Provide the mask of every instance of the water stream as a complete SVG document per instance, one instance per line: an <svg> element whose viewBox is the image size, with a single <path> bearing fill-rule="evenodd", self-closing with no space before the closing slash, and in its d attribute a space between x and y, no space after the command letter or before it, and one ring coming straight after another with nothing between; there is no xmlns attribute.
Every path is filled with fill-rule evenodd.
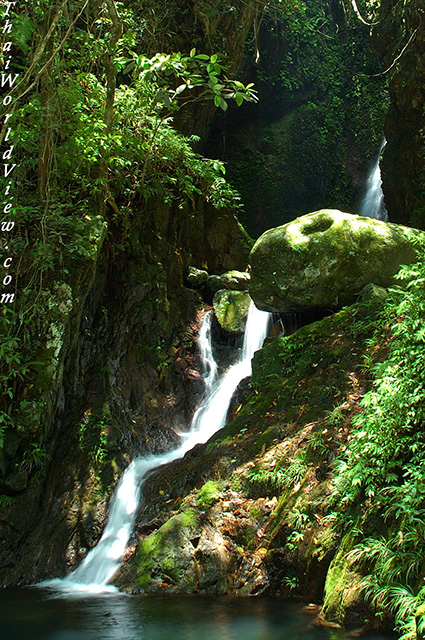
<svg viewBox="0 0 425 640"><path fill-rule="evenodd" d="M182 441L179 447L167 453L137 458L131 463L124 473L111 500L109 518L101 539L76 569L65 578L43 582L40 586L47 587L66 592L86 592L97 593L114 591L116 588L108 584L119 567L133 529L135 519L141 498L141 489L148 474L155 468L182 457L197 444L204 443L215 433L225 425L229 405L234 392L241 380L251 374L251 360L254 352L260 348L267 333L270 314L258 310L251 301L246 327L243 346L239 361L227 370L221 377L217 377L217 366L213 357L211 341L211 314L206 314L200 333L200 346L203 362L206 387L203 402L194 415L189 432L182 435Z"/></svg>
<svg viewBox="0 0 425 640"><path fill-rule="evenodd" d="M388 221L388 216L384 202L384 196L382 188L382 184L380 166L380 158L382 150L386 143L385 139L379 151L378 157L369 174L366 184L366 191L360 206L360 215L363 216L385 221Z"/></svg>
<svg viewBox="0 0 425 640"><path fill-rule="evenodd" d="M56 592L28 588L0 591L1 640L170 640L274 640L349 640L354 636L341 629L318 627L313 623L317 609L297 603L268 598L234 598L215 596L147 596L141 597L116 594L86 597L86 594L76 594L72 597L63 597ZM370 631L361 640L395 640L396 636Z"/></svg>

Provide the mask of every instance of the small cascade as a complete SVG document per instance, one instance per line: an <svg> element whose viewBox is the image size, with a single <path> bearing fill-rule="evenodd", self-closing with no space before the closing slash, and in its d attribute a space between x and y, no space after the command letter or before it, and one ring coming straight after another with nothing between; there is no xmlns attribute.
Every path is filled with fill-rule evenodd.
<svg viewBox="0 0 425 640"><path fill-rule="evenodd" d="M251 300L246 326L241 356L238 362L229 368L214 385L210 387L201 406L196 412L192 420L190 432L186 436L186 440L181 447L185 453L199 443L207 441L211 436L225 425L228 409L233 395L241 380L251 375L251 361L254 354L262 345L268 330L271 314L258 310Z"/></svg>
<svg viewBox="0 0 425 640"><path fill-rule="evenodd" d="M213 314L212 310L205 314L201 327L198 340L199 340L199 345L203 370L203 375L206 387L208 390L210 388L215 378L217 371L217 365L212 352L211 327Z"/></svg>
<svg viewBox="0 0 425 640"><path fill-rule="evenodd" d="M382 145L376 162L372 168L366 183L366 191L360 207L360 215L363 216L385 221L388 221L388 216L384 202L384 195L382 189L382 184L380 166L380 158L382 150L386 143L385 139Z"/></svg>
<svg viewBox="0 0 425 640"><path fill-rule="evenodd" d="M206 442L210 437L225 425L228 408L232 397L241 380L251 374L251 360L255 352L260 349L267 334L271 314L259 311L251 301L246 327L243 347L239 361L231 367L220 378L216 378L217 366L213 357L211 345L211 313L206 314L200 334L200 346L202 355L206 360L206 387L204 400L192 419L190 431L182 436L182 444L174 450L161 455L137 458L128 467L121 478L111 502L109 518L101 539L76 569L64 579L57 579L43 582L39 585L68 593L84 592L93 593L110 592L118 589L107 584L119 567L134 525L135 518L140 501L143 482L152 470L174 460L182 457L196 445Z"/></svg>

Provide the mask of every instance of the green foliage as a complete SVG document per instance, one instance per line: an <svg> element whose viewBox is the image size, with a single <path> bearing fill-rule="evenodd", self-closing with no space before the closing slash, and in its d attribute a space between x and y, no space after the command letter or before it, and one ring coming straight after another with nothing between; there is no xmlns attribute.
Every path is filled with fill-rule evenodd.
<svg viewBox="0 0 425 640"><path fill-rule="evenodd" d="M97 417L94 413L90 413L87 419L80 423L78 437L80 451L86 453L92 460L96 466L100 466L107 458L111 448L111 439L109 435L109 431L110 427L106 419Z"/></svg>
<svg viewBox="0 0 425 640"><path fill-rule="evenodd" d="M43 468L46 462L50 462L51 458L50 454L47 453L44 446L42 446L37 443L31 443L31 448L26 450L23 456L23 459L21 463L20 468L30 473L34 468L39 470Z"/></svg>
<svg viewBox="0 0 425 640"><path fill-rule="evenodd" d="M0 511L7 509L11 507L12 507L16 500L16 498L6 495L0 495Z"/></svg>
<svg viewBox="0 0 425 640"><path fill-rule="evenodd" d="M350 555L362 565L365 574L364 589L377 611L384 612L387 608L394 614L397 628L408 638L413 638L414 621L413 617L417 607L425 602L425 591L422 582L425 566L425 530L424 526L425 504L425 437L423 429L425 413L425 384L423 374L425 363L425 288L425 251L422 246L418 251L420 260L417 264L402 269L401 276L406 282L405 289L393 289L391 298L386 304L391 330L388 358L373 369L375 381L373 388L362 400L362 409L354 419L355 430L343 459L339 460L335 472L331 509L340 526L347 528L361 505L360 534L362 538ZM379 533L380 529L389 531L385 536Z"/></svg>
<svg viewBox="0 0 425 640"><path fill-rule="evenodd" d="M283 580L283 584L289 587L290 591L295 590L297 589L299 585L299 581L296 575L291 577L285 577Z"/></svg>
<svg viewBox="0 0 425 640"><path fill-rule="evenodd" d="M228 76L221 53L205 54L193 47L189 54L153 52L143 48L145 21L139 22L138 8L131 3L115 2L123 33L116 39L116 26L104 0L91 0L86 4L71 3L63 13L55 13L59 5L39 0L20 7L16 21L14 66L19 69L21 82L15 93L14 121L9 121L19 143L15 147L17 170L14 176L13 193L18 195L12 213L19 224L8 237L9 253L19 257L19 292L13 305L5 305L1 311L0 342L0 380L4 389L0 402L0 447L9 432L17 431L26 438L19 453L23 464L37 470L35 457L36 447L43 447L44 430L38 433L37 420L28 420L29 410L47 391L49 374L56 366L69 316L84 284L77 279L94 265L100 235L108 228L108 240L113 256L121 255L126 248L133 215L143 215L144 204L155 199L177 203L176 211L201 194L217 208L239 206L239 197L224 179L225 169L222 162L205 158L194 152L192 146L197 140L187 138L173 129L173 116L193 102L210 101L223 111L231 101L239 105L257 99L254 88ZM100 428L100 441L90 449L95 463L103 460L107 448ZM35 411L41 424L41 406ZM108 59L112 66L112 77L108 70Z"/></svg>
<svg viewBox="0 0 425 640"><path fill-rule="evenodd" d="M116 91L114 128L106 133L102 107L106 94L102 81L92 74L81 71L77 74L63 77L51 106L59 138L54 150L57 171L55 181L56 195L50 205L51 216L61 214L59 201L68 202L68 211L72 201L83 212L93 208L105 185L99 174L99 164L104 156L108 157L109 179L114 185L114 198L125 210L135 198L161 195L167 200L192 196L202 192L218 206L231 205L237 196L227 185L222 175L225 167L219 161L206 159L194 153L188 140L172 128L171 113L180 108L178 91L166 86L159 74L161 70L168 82L172 83L179 67L190 88L202 85L202 77L185 73L184 59L178 53L173 56L157 56L151 60L137 56L141 70L132 86L123 85ZM27 152L21 161L21 186L29 185L38 146L37 132L41 106L37 95L18 112L20 122L27 123L18 132L23 146ZM225 102L238 93L221 84L219 89L211 89L212 95L220 95ZM249 99L249 88L244 91L244 100ZM173 72L173 77L168 77L168 72Z"/></svg>
<svg viewBox="0 0 425 640"><path fill-rule="evenodd" d="M257 484L264 487L276 490L280 492L285 489L291 488L303 480L308 469L308 466L305 459L305 451L302 451L293 458L288 466L281 468L286 460L280 460L273 468L267 469L260 467L255 468L248 472L246 478L253 484Z"/></svg>
<svg viewBox="0 0 425 640"><path fill-rule="evenodd" d="M205 99L213 100L215 106L227 111L228 101L233 99L239 107L246 101L250 102L258 100L252 83L245 85L236 79L230 79L225 76L226 69L220 60L218 54L208 55L196 52L194 47L187 57L179 53L167 54L157 54L152 58L147 58L141 55L133 54L133 58L125 70L133 74L135 81L135 87L147 104L149 109L158 105L174 112L185 104L184 100L199 101ZM196 95L185 95L196 89Z"/></svg>

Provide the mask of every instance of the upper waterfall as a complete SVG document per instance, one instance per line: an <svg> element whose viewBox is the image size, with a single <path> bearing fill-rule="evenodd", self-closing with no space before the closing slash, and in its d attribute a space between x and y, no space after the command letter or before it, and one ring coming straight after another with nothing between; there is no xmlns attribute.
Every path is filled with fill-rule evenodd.
<svg viewBox="0 0 425 640"><path fill-rule="evenodd" d="M388 221L388 216L384 202L384 196L382 188L382 183L380 167L380 158L382 150L386 143L385 139L379 151L378 157L371 170L367 179L365 194L360 207L360 215L385 221Z"/></svg>

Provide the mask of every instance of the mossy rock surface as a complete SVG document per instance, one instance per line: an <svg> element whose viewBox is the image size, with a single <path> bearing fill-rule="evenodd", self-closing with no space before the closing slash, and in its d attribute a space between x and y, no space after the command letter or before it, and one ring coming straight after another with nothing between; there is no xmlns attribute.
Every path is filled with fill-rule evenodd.
<svg viewBox="0 0 425 640"><path fill-rule="evenodd" d="M232 335L241 333L244 331L251 299L247 291L235 291L228 289L221 289L214 296L213 303L215 315L222 329L228 334Z"/></svg>
<svg viewBox="0 0 425 640"><path fill-rule="evenodd" d="M324 592L324 603L322 611L323 618L329 621L339 623L363 623L367 616L367 608L364 601L364 593L361 588L361 574L352 567L356 563L350 559L349 553L354 545L352 532L351 532L342 539L337 553L331 563L327 574Z"/></svg>
<svg viewBox="0 0 425 640"><path fill-rule="evenodd" d="M416 260L413 241L424 237L423 232L398 225L346 213L336 210L325 209L300 217L285 225L271 229L263 234L254 245L250 255L251 273L250 294L258 308L268 311L295 312L313 309L337 309L354 302L356 297L365 285L372 283L386 288L394 282L393 278L402 264L410 264Z"/></svg>

